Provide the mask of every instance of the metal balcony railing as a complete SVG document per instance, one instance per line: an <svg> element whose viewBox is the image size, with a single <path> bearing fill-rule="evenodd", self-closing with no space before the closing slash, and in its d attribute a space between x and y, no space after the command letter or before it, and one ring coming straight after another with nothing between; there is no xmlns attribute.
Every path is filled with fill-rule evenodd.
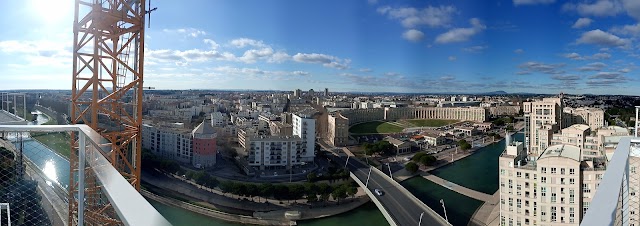
<svg viewBox="0 0 640 226"><path fill-rule="evenodd" d="M624 137L620 141L610 161L593 199L584 217L581 222L581 226L594 226L613 225L618 226L639 225L639 216L640 204L638 195L635 191L640 191L640 176L636 170L640 170L640 140L636 137Z"/></svg>
<svg viewBox="0 0 640 226"><path fill-rule="evenodd" d="M96 132L86 125L0 125L0 204L0 225L101 225L105 224L116 225L171 225L168 221L161 215L134 188L112 165L103 155L111 153L111 145ZM66 150L70 150L71 137L76 137L78 146L71 151L77 152L79 170L70 170L69 160L52 150L53 146L67 144ZM70 177L74 179L74 186L70 186ZM66 148L55 147L58 152Z"/></svg>

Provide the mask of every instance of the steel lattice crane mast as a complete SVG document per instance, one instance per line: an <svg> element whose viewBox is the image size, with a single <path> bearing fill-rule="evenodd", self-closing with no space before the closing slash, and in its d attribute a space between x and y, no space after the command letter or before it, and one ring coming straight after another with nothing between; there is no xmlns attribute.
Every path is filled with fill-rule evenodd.
<svg viewBox="0 0 640 226"><path fill-rule="evenodd" d="M98 132L111 143L111 151L103 154L120 173L139 191L140 188L142 102L143 82L145 14L149 13L145 7L146 0L75 0L73 60L73 78L71 104L71 124L86 124ZM69 188L69 225L77 225L78 201L85 201L85 225L121 225L114 210L101 194L100 185L88 169L78 169L77 139L72 133L71 170ZM78 186L76 178L79 170L85 170L86 200L76 200L75 196Z"/></svg>

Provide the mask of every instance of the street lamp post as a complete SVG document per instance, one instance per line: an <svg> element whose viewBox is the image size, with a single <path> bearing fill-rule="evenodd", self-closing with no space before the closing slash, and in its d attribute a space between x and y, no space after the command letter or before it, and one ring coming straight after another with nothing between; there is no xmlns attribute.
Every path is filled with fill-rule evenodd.
<svg viewBox="0 0 640 226"><path fill-rule="evenodd" d="M448 223L449 222L448 219L446 211L445 203L444 203L443 199L440 199L440 204L441 202L444 211L445 219Z"/></svg>
<svg viewBox="0 0 640 226"><path fill-rule="evenodd" d="M348 164L348 159L349 161L350 156L348 155L346 160L344 168L346 169Z"/></svg>
<svg viewBox="0 0 640 226"><path fill-rule="evenodd" d="M424 213L423 211L420 215L419 222L418 226L422 225L421 224L422 218L424 214Z"/></svg>
<svg viewBox="0 0 640 226"><path fill-rule="evenodd" d="M372 172L372 168L370 165L370 171L369 169L368 176L366 182L365 187L368 187L368 183L370 178L371 170Z"/></svg>
<svg viewBox="0 0 640 226"><path fill-rule="evenodd" d="M391 179L393 179L390 165L389 163L386 163L387 167L388 165L389 170L389 174Z"/></svg>

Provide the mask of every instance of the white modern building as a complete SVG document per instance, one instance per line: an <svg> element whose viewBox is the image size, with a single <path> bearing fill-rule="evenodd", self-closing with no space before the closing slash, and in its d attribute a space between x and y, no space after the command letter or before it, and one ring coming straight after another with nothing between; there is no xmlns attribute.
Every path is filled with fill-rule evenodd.
<svg viewBox="0 0 640 226"><path fill-rule="evenodd" d="M181 163L190 164L198 168L205 168L213 166L216 162L217 147L216 144L216 134L210 123L205 121L200 124L193 130L186 129L182 123L169 123L152 125L148 123L143 124L142 129L142 147L149 150L154 154L166 158L175 160Z"/></svg>
<svg viewBox="0 0 640 226"><path fill-rule="evenodd" d="M246 159L249 166L257 167L261 170L270 169L290 169L296 166L308 163L308 161L303 161L303 149L304 147L302 139L294 136L254 136L246 138L246 146L244 146L246 151Z"/></svg>
<svg viewBox="0 0 640 226"><path fill-rule="evenodd" d="M309 115L299 114L293 114L292 117L293 135L298 137L302 139L302 143L303 147L301 157L301 161L312 162L315 156L315 145L316 133L315 131L316 127L315 123L315 119Z"/></svg>

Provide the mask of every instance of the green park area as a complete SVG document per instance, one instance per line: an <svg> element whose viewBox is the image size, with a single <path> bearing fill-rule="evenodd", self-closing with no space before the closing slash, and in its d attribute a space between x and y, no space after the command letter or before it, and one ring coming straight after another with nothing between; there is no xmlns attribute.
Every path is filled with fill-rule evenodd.
<svg viewBox="0 0 640 226"><path fill-rule="evenodd" d="M413 119L409 120L406 120L410 123L418 127L438 127L456 123L459 121L457 120L451 120L433 119Z"/></svg>
<svg viewBox="0 0 640 226"><path fill-rule="evenodd" d="M51 149L57 153L67 158L71 157L70 156L70 137L68 133L62 132L33 132L32 137ZM58 123L56 119L52 117L47 116L50 120L42 125L57 125Z"/></svg>
<svg viewBox="0 0 640 226"><path fill-rule="evenodd" d="M67 133L63 132L52 132L50 133L33 133L32 136L35 139L39 141L59 154L68 158L70 157L70 137Z"/></svg>
<svg viewBox="0 0 640 226"><path fill-rule="evenodd" d="M352 126L349 130L350 133L359 134L367 134L388 133L394 133L401 132L404 128L387 122L375 121L372 122L367 122L359 124Z"/></svg>

